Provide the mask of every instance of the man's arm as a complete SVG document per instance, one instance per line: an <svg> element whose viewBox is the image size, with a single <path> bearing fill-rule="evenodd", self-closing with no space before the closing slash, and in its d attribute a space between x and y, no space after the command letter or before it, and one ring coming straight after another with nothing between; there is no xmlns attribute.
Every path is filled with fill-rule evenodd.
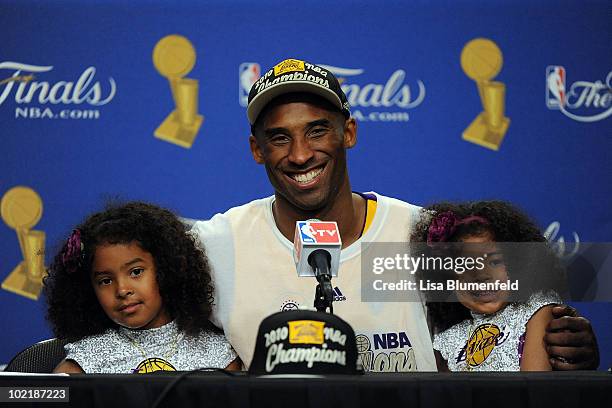
<svg viewBox="0 0 612 408"><path fill-rule="evenodd" d="M553 318L546 328L546 332L544 339L553 370L594 370L598 368L599 364L599 351L595 334L589 320L583 317L578 316L576 309L566 305L557 306L552 309Z"/></svg>

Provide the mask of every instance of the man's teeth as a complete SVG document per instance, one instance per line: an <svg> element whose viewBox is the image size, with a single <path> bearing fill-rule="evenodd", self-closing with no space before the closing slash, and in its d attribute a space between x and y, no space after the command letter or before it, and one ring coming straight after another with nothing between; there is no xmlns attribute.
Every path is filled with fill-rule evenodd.
<svg viewBox="0 0 612 408"><path fill-rule="evenodd" d="M291 177L299 183L307 183L311 181L315 178L322 172L323 168L319 168L308 172L309 173L301 174L295 174Z"/></svg>

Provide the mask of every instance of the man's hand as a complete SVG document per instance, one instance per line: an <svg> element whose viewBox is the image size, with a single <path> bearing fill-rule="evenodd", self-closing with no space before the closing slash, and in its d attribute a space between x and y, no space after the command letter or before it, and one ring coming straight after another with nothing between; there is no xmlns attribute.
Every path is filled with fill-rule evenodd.
<svg viewBox="0 0 612 408"><path fill-rule="evenodd" d="M551 365L554 370L578 370L597 369L599 365L599 351L596 338L590 323L585 317L579 317L577 311L570 306L564 305L556 306L552 309L553 319L547 326L544 338Z"/></svg>

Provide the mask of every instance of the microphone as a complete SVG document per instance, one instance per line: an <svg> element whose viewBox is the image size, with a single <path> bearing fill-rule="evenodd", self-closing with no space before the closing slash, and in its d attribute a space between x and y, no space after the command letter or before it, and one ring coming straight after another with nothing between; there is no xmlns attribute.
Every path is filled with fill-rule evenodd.
<svg viewBox="0 0 612 408"><path fill-rule="evenodd" d="M318 220L309 220L307 221L297 221L294 238L294 259L299 276L314 276L319 283L316 288L314 305L318 311L322 312L328 309L333 313L333 288L331 284L331 278L338 275L341 247L341 241L339 232L336 222L325 222Z"/></svg>
<svg viewBox="0 0 612 408"><path fill-rule="evenodd" d="M317 277L317 270L321 274L329 274L333 277L337 277L340 260L340 255L342 244L338 227L336 222L324 221L314 219L306 221L297 221L294 238L294 247L293 256L297 271L298 277ZM322 261L327 258L327 262Z"/></svg>
<svg viewBox="0 0 612 408"><path fill-rule="evenodd" d="M314 272L315 276L316 277L324 275L328 275L331 280L331 254L327 251L323 249L316 249L312 252L311 252L307 259L308 263Z"/></svg>

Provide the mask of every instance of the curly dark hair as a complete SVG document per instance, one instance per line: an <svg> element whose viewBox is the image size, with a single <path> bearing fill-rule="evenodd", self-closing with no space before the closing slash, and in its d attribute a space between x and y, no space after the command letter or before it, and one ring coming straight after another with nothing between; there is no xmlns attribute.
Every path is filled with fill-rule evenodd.
<svg viewBox="0 0 612 408"><path fill-rule="evenodd" d="M151 254L155 263L160 294L166 311L176 322L178 329L190 335L195 335L203 329L211 327L208 319L211 311L213 299L209 264L204 252L182 222L171 211L143 202L130 202L122 205L112 204L107 206L105 210L91 215L77 227L83 247L82 255L76 265L72 262L66 262L67 242L55 257L44 280L44 289L48 305L47 318L56 336L74 341L90 335L100 334L116 325L105 313L98 301L90 279L91 269L96 249L99 245L137 243L141 248Z"/></svg>
<svg viewBox="0 0 612 408"><path fill-rule="evenodd" d="M446 237L448 242L457 242L467 237L489 234L493 241L501 243L514 243L537 242L546 243L546 239L537 226L524 212L507 202L494 200L460 203L444 202L432 205L423 209L420 218L410 238L412 243L424 243L428 241L429 227L436 215L451 212L460 220L470 217L478 217L487 221L481 223L478 218L457 226L450 236ZM528 247L509 244L503 247L507 269L509 276L522 278L519 292L514 296L525 300L529 294L541 290L553 290L565 297L567 293L565 273L558 259L547 245L533 245ZM426 302L433 332L443 331L464 320L471 319L470 311L457 301L454 292L447 291L435 295L436 301L445 298L449 300L444 302L434 301L426 294ZM427 276L428 272L418 271L419 278L439 281L448 277L447 275ZM425 245L419 245L427 251L436 251Z"/></svg>

